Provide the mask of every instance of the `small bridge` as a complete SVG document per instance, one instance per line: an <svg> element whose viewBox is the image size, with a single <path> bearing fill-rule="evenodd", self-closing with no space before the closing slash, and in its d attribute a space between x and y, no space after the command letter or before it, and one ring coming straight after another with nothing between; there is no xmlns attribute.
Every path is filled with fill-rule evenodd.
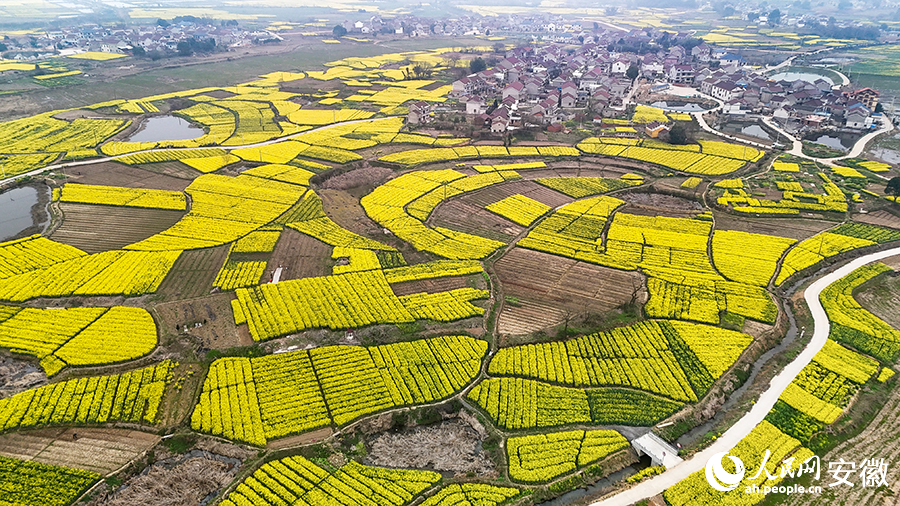
<svg viewBox="0 0 900 506"><path fill-rule="evenodd" d="M634 439L631 443L638 455L650 455L653 466L664 466L668 469L682 462L682 459L678 455L678 450L673 447L651 431L643 436Z"/></svg>

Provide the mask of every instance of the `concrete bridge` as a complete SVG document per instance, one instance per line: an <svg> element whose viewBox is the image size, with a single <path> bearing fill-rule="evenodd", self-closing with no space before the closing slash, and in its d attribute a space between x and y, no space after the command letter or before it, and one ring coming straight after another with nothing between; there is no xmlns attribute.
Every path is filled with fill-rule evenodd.
<svg viewBox="0 0 900 506"><path fill-rule="evenodd" d="M682 462L682 460L678 455L678 451L661 438L652 432L648 433L632 441L632 445L639 456L644 455L651 456L652 466L664 466L668 469Z"/></svg>

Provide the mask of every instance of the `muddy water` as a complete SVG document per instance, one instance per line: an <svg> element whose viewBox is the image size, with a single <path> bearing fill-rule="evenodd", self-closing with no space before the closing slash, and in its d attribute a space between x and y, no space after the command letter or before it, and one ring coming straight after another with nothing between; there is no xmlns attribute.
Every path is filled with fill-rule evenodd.
<svg viewBox="0 0 900 506"><path fill-rule="evenodd" d="M152 142L196 139L204 135L204 131L181 118L173 116L162 116L147 119L142 126L140 130L128 139L129 142Z"/></svg>
<svg viewBox="0 0 900 506"><path fill-rule="evenodd" d="M42 185L37 187L33 186L19 187L0 193L0 241L9 240L21 235L25 232L40 233L46 226L49 216L44 208L49 200L50 189L46 186Z"/></svg>

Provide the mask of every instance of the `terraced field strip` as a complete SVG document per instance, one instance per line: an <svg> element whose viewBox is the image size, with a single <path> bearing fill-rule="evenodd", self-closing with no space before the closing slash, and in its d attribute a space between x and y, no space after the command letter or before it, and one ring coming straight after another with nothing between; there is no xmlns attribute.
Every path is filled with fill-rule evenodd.
<svg viewBox="0 0 900 506"><path fill-rule="evenodd" d="M704 469L708 460L714 455L731 450L764 420L784 391L826 343L830 330L830 323L824 308L819 300L821 292L834 283L866 264L900 253L900 248L894 248L860 257L825 275L814 282L805 290L804 295L814 320L814 330L810 342L804 350L776 376L772 379L768 388L759 398L750 410L711 445L704 450L695 454L689 459L659 475L623 492L591 504L590 506L617 506L628 505L657 495L694 473Z"/></svg>
<svg viewBox="0 0 900 506"><path fill-rule="evenodd" d="M106 475L115 471L132 461L157 444L161 438L157 435L126 429L71 428L67 429L44 429L7 434L0 437L0 455L11 458L91 471Z"/></svg>

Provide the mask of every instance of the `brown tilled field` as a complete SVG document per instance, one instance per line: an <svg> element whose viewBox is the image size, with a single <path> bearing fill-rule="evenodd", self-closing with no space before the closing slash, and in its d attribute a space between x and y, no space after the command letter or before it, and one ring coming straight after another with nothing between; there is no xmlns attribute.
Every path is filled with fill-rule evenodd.
<svg viewBox="0 0 900 506"><path fill-rule="evenodd" d="M469 287L471 285L465 276L450 277L434 279L411 281L392 284L391 287L394 293L398 296L403 296L418 293L435 293Z"/></svg>
<svg viewBox="0 0 900 506"><path fill-rule="evenodd" d="M147 170L114 162L102 162L94 164L65 169L63 173L67 176L66 182L85 184L128 187L133 188L148 188L175 191L183 191L193 180L187 179L151 170Z"/></svg>
<svg viewBox="0 0 900 506"><path fill-rule="evenodd" d="M177 335L185 332L196 338L205 349L225 349L240 346L247 346L253 344L246 326L239 327L234 324L230 301L235 297L232 292L224 292L184 301L174 301L155 305L155 309L160 319L161 331L169 335ZM203 326L195 327L196 323Z"/></svg>
<svg viewBox="0 0 900 506"><path fill-rule="evenodd" d="M866 214L858 214L853 216L854 220L864 223L898 229L900 229L900 218L893 214L885 210L879 210L874 212Z"/></svg>
<svg viewBox="0 0 900 506"><path fill-rule="evenodd" d="M154 446L159 442L160 437L156 435L128 429L98 428L41 429L8 434L0 436L0 455L8 457L92 471L105 475L116 471Z"/></svg>
<svg viewBox="0 0 900 506"><path fill-rule="evenodd" d="M173 225L185 214L181 211L67 203L59 203L64 216L63 224L50 236L53 240L76 247L90 253L119 249L127 245L140 241L167 229Z"/></svg>
<svg viewBox="0 0 900 506"><path fill-rule="evenodd" d="M647 297L640 274L613 269L517 247L513 249L494 265L503 288L504 295L518 298L520 307L506 304L499 320L499 329L502 334L520 335L538 331L561 322L567 313L580 314L609 311L631 301L633 291L639 289L638 302L645 302Z"/></svg>
<svg viewBox="0 0 900 506"><path fill-rule="evenodd" d="M428 225L435 227L442 227L487 238L505 243L509 243L525 230L522 226L499 216L476 205L464 202L460 199L453 199L441 204L432 214L428 221Z"/></svg>
<svg viewBox="0 0 900 506"><path fill-rule="evenodd" d="M574 201L570 197L532 181L522 180L495 185L460 196L457 200L465 202L482 208L493 203L513 195L520 194L554 208Z"/></svg>
<svg viewBox="0 0 900 506"><path fill-rule="evenodd" d="M735 230L753 233L771 235L802 240L810 237L820 232L836 225L836 223L822 220L795 218L747 218L734 216L723 212L714 211L716 229L725 230Z"/></svg>
<svg viewBox="0 0 900 506"><path fill-rule="evenodd" d="M267 274L279 267L283 268L280 280L286 280L329 275L331 271L329 265L332 247L324 243L290 228L285 228L279 240L267 266Z"/></svg>
<svg viewBox="0 0 900 506"><path fill-rule="evenodd" d="M379 236L382 236L382 227L369 218L360 204L358 198L343 190L327 189L315 190L322 199L325 212L334 222L351 231L365 237L370 237L380 241Z"/></svg>
<svg viewBox="0 0 900 506"><path fill-rule="evenodd" d="M854 294L855 299L866 309L895 328L900 328L900 314L897 310L900 305L900 277L882 276L876 280L865 284L862 288ZM897 257L891 257L884 263L890 266L898 265Z"/></svg>
<svg viewBox="0 0 900 506"><path fill-rule="evenodd" d="M218 247L184 251L175 263L172 269L161 284L157 293L161 294L169 299L184 299L202 296L210 293L217 274L224 263L230 249L226 244Z"/></svg>

